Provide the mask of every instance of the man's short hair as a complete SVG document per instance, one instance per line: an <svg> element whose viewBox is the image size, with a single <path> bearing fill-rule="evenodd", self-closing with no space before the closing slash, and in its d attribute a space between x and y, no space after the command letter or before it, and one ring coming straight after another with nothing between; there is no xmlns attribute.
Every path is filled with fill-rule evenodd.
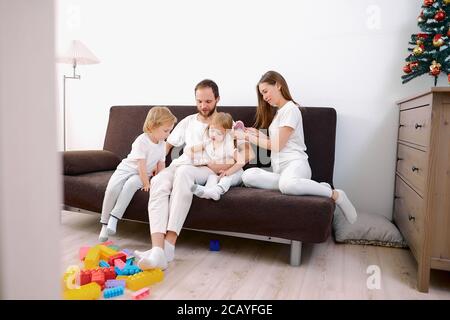
<svg viewBox="0 0 450 320"><path fill-rule="evenodd" d="M201 81L195 86L194 94L198 89L207 88L211 88L216 99L219 97L219 90L217 85L213 80L207 79L205 79Z"/></svg>

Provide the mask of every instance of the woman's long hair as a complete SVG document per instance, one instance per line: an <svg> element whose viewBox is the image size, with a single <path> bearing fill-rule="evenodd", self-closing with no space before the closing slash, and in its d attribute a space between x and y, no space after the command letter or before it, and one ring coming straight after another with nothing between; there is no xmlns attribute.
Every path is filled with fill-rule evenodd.
<svg viewBox="0 0 450 320"><path fill-rule="evenodd" d="M277 84L281 86L281 93L284 99L291 101L298 105L293 99L291 95L286 81L281 74L275 71L268 71L262 76L257 85L256 88L258 100L258 105L256 113L256 120L254 126L256 128L262 128L267 129L271 123L273 119L275 114L275 110L269 103L264 100L262 95L259 90L259 84L264 83L268 84L273 85Z"/></svg>

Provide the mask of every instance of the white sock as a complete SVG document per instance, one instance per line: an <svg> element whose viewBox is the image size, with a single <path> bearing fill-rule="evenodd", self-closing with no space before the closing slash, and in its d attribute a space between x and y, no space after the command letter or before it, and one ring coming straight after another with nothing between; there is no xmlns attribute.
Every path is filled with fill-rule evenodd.
<svg viewBox="0 0 450 320"><path fill-rule="evenodd" d="M220 199L220 191L217 186L209 188L207 188L203 186L197 185L193 185L191 189L191 190L197 197L207 199L212 199L216 201Z"/></svg>
<svg viewBox="0 0 450 320"><path fill-rule="evenodd" d="M102 227L98 240L99 238L99 242L104 242L108 240L107 226L106 225L102 225Z"/></svg>
<svg viewBox="0 0 450 320"><path fill-rule="evenodd" d="M108 222L107 229L108 235L114 235L116 232L116 230L118 219L112 216L111 215Z"/></svg>
<svg viewBox="0 0 450 320"><path fill-rule="evenodd" d="M142 258L138 261L138 267L142 269L143 270L150 269L159 268L164 271L167 267L167 260L163 249L159 247L153 247L151 250L150 254Z"/></svg>
<svg viewBox="0 0 450 320"><path fill-rule="evenodd" d="M170 262L174 260L175 248L175 246L166 240L165 239L164 246L164 250L167 261L168 262Z"/></svg>
<svg viewBox="0 0 450 320"><path fill-rule="evenodd" d="M346 195L344 191L339 189L335 189L335 190L338 194L339 195L337 201L336 199L336 203L342 211L345 217L350 224L351 224L355 223L357 219L357 215L356 211L354 207Z"/></svg>

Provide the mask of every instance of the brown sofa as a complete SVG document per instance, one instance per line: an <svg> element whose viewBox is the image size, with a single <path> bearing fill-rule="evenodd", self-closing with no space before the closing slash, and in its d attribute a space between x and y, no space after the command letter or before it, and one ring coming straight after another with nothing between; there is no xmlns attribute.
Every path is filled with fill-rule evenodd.
<svg viewBox="0 0 450 320"><path fill-rule="evenodd" d="M233 187L217 202L194 197L184 228L255 239L291 244L290 264L300 265L301 247L302 242L311 243L318 243L326 241L330 234L335 204L331 199L315 196L294 196L284 195L277 191L240 187ZM64 208L72 211L100 213L105 190L109 179L118 164L131 151L131 144L142 131L142 125L151 106L113 106L110 110L109 120L103 150L73 151L64 152ZM335 149L336 111L332 108L306 107L302 113L305 137L313 179L320 182L325 181L332 185ZM149 193L138 190L124 214L124 219L148 223L147 208ZM256 107L237 106L233 107L218 107L220 111L229 112L235 120L242 120L246 126L251 126L254 121ZM179 121L185 117L196 112L195 106L169 106ZM255 149L257 156L246 168L254 166L271 166L265 162L269 158L261 156L264 152ZM172 161L168 155L167 165Z"/></svg>

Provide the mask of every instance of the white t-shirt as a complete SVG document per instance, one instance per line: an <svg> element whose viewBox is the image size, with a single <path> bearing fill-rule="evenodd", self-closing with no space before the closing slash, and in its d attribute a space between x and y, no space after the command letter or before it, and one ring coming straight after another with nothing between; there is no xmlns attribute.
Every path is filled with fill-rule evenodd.
<svg viewBox="0 0 450 320"><path fill-rule="evenodd" d="M165 161L166 153L166 145L165 141L162 141L157 144L151 141L147 133L143 133L137 137L133 143L131 152L128 154L127 158L123 159L117 168L128 171L132 171L138 173L138 161L136 160L145 159L146 161L146 170L149 177L152 173L152 172L158 161Z"/></svg>
<svg viewBox="0 0 450 320"><path fill-rule="evenodd" d="M182 155L178 158L173 160L174 165L187 164L191 163L190 157L186 155L186 150L194 146L202 144L206 135L206 131L208 124L202 122L197 119L198 113L191 115L186 117L177 124L167 139L167 142L175 147L179 147L185 144L184 150Z"/></svg>
<svg viewBox="0 0 450 320"><path fill-rule="evenodd" d="M216 161L218 163L225 163L229 159L234 159L234 154L236 150L233 137L231 134L226 134L223 142L218 146L214 149L213 141L210 139L204 142L204 153L208 160Z"/></svg>
<svg viewBox="0 0 450 320"><path fill-rule="evenodd" d="M304 140L303 122L301 113L297 105L291 101L289 101L280 109L278 109L274 118L269 127L269 134L272 140L277 137L281 127L289 127L294 129L294 130L283 149L278 152L271 152L271 159L272 165L279 166L293 160L307 160L308 156L306 153L306 146Z"/></svg>

